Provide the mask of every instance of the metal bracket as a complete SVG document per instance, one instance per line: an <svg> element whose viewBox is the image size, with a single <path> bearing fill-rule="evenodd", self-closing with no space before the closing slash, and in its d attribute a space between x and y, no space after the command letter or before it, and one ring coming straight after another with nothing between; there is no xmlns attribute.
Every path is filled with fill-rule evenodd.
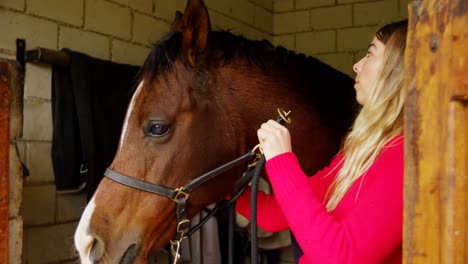
<svg viewBox="0 0 468 264"><path fill-rule="evenodd" d="M24 39L18 39L20 38L16 39L16 59L22 67L24 70L25 64L25 56L26 44Z"/></svg>

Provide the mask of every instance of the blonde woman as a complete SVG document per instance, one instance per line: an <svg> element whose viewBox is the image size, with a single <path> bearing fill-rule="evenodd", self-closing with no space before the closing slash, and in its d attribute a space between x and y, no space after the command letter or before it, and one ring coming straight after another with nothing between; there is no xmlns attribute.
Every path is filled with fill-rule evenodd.
<svg viewBox="0 0 468 264"><path fill-rule="evenodd" d="M275 196L258 193L258 225L268 231L277 231L290 228L295 239L293 243L297 263L401 263L403 195L403 110L406 94L404 87L404 54L407 30L407 20L387 25L378 30L368 48L367 55L353 66L356 76L355 81L356 99L363 107L345 141L341 150L328 167L309 177L304 174L291 147L290 136L287 128L271 120L263 124L257 133L263 151L267 160L266 168ZM237 203L237 211L246 217L250 217L249 199L250 193L246 192Z"/></svg>

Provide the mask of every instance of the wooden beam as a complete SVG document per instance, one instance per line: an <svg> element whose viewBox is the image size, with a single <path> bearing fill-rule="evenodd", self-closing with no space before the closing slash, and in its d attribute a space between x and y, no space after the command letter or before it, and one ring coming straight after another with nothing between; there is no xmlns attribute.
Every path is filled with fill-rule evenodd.
<svg viewBox="0 0 468 264"><path fill-rule="evenodd" d="M443 1L429 0L410 2L408 41L405 58L406 80L408 87L408 96L405 115L405 165L403 257L404 263L468 263L468 89L468 6L465 0L447 0Z"/></svg>
<svg viewBox="0 0 468 264"><path fill-rule="evenodd" d="M10 74L10 65L5 62L0 62L0 263L8 263L8 222L9 186L8 182L9 176L9 163L10 121L10 90L9 86Z"/></svg>
<svg viewBox="0 0 468 264"><path fill-rule="evenodd" d="M44 48L37 48L37 49L26 51L25 58L25 62L41 63L64 67L65 66L69 66L70 62L70 58L68 54L64 52L52 50Z"/></svg>

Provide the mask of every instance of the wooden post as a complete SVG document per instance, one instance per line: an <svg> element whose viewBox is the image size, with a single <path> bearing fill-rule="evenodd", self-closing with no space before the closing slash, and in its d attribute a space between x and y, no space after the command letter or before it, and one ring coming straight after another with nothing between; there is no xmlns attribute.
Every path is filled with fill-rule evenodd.
<svg viewBox="0 0 468 264"><path fill-rule="evenodd" d="M406 77L409 92L405 116L405 171L403 257L404 263L445 263L468 263L468 45L467 41L468 31L468 6L465 0L446 0L442 1L432 0L417 0L410 2L407 50L405 59Z"/></svg>
<svg viewBox="0 0 468 264"><path fill-rule="evenodd" d="M8 63L4 62L0 62L0 263L8 263L8 216L9 218L8 212L9 196L8 198L9 188L8 182L9 176L9 163L10 121L10 90L9 86L10 74L10 68Z"/></svg>

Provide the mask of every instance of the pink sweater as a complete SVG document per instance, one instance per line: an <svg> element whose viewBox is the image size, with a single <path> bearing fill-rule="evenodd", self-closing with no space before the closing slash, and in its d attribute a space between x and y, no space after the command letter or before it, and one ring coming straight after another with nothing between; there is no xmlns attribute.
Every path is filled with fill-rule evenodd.
<svg viewBox="0 0 468 264"><path fill-rule="evenodd" d="M362 264L385 263L401 263L403 196L403 171L404 167L403 136L399 135L389 141L376 161L354 184L345 195L335 210L330 213L326 211L324 204L324 197L329 186L341 166L342 155L338 155L329 166L318 172L312 177L307 177L302 170L295 155L291 153L284 153L269 160L265 166L274 192L274 196L259 192L258 197L258 225L266 231L274 232L290 228L294 234L304 254L300 260L300 264L311 263L351 263ZM236 209L240 213L250 219L250 188L238 200Z"/></svg>

